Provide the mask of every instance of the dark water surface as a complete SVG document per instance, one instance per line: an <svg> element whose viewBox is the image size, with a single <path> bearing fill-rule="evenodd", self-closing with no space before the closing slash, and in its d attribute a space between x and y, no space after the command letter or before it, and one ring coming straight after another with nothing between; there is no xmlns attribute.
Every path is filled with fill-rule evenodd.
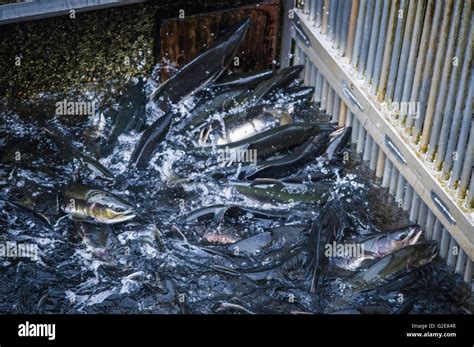
<svg viewBox="0 0 474 347"><path fill-rule="evenodd" d="M309 232L311 224L322 220L327 212L330 226L346 224L346 236L360 238L408 225L407 217L385 190L373 182L372 173L362 164L352 148L346 147L346 159L330 165L320 157L294 174L306 177L326 172L334 175L324 181L330 186L329 210L316 203L265 203L244 197L229 185L228 177L215 176L207 168L206 159L196 159L190 152L195 135L171 131L165 142L153 156L146 170L128 169L128 161L140 134L136 130L121 135L111 154L101 158L100 162L111 170L119 181L113 186L90 173L68 154L60 151L57 146L41 129L46 119L56 125L83 153L98 154L111 125L110 111L105 110L93 119L35 114L36 109L24 104L22 109L3 106L1 117L0 140L0 177L1 197L20 202L47 216L55 226L52 231L31 216L0 201L0 243L37 244L39 252L37 259L2 257L0 261L0 312L17 313L209 313L218 312L241 313L396 313L404 308L413 313L464 313L468 293L459 277L449 273L442 260L438 259L411 272L381 289L359 292L353 288L353 275L342 274L330 264L316 293L310 291L314 265L312 256L315 246ZM85 231L76 221L64 217L57 203L59 192L74 181L103 188L129 200L137 206L138 217L129 221L109 226L91 226ZM280 211L282 218L262 219L250 214L226 217L222 223L185 221L188 213L203 206L231 203ZM300 231L286 234L267 249L254 240L255 252L234 254L229 245L255 235L265 235L279 226L289 226ZM297 113L298 120L323 118L316 109L310 108ZM153 104L147 104L146 124L153 122L161 114ZM57 95L45 95L42 101L48 105L62 99ZM190 100L177 107L184 115L196 100ZM148 80L144 94L156 89L156 84ZM100 102L101 95L91 94L90 98ZM118 108L118 101L110 107Z"/></svg>

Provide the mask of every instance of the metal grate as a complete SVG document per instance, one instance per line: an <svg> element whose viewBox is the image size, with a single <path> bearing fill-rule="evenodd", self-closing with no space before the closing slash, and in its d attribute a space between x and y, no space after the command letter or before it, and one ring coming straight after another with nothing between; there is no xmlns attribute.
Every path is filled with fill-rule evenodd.
<svg viewBox="0 0 474 347"><path fill-rule="evenodd" d="M304 64L305 69L302 76L306 84L315 86L316 92L314 101L340 125L352 126L352 142L375 175L399 203L400 208L408 212L410 220L419 224L425 229L427 237L439 242L441 255L456 273L463 274L466 282L471 284L474 235L474 187L472 169L473 160L474 132L472 113L474 74L472 47L474 36L473 4L471 0L458 1L450 0L308 0L297 2L286 0L282 39L281 65Z"/></svg>

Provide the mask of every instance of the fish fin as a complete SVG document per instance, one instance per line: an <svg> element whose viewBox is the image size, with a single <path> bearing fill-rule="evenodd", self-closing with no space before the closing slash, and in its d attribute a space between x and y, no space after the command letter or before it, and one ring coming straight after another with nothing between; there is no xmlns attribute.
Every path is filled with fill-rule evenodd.
<svg viewBox="0 0 474 347"><path fill-rule="evenodd" d="M220 208L214 213L213 222L214 224L218 225L223 221L225 214L229 208L228 206L225 206Z"/></svg>

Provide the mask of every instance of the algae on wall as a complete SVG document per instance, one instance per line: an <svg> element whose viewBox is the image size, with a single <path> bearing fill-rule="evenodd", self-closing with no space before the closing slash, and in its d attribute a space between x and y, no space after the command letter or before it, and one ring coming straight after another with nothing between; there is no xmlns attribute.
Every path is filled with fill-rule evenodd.
<svg viewBox="0 0 474 347"><path fill-rule="evenodd" d="M118 86L132 77L148 74L153 63L153 27L156 8L150 3L83 13L76 13L74 18L63 16L3 26L0 35L0 64L2 72L0 76L0 97L35 101L46 92L56 94L73 90L79 92L84 89L101 89L105 84Z"/></svg>

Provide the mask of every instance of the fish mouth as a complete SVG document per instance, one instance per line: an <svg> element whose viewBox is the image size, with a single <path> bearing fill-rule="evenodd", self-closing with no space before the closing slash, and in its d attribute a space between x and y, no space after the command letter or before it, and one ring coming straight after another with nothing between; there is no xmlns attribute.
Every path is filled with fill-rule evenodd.
<svg viewBox="0 0 474 347"><path fill-rule="evenodd" d="M419 241L422 234L423 234L423 230L417 225L412 225L414 226L409 226L407 231L400 234L396 237L395 243L399 245L402 247L415 244Z"/></svg>
<svg viewBox="0 0 474 347"><path fill-rule="evenodd" d="M425 249L421 251L421 254L419 254L420 259L417 263L413 263L412 262L411 267L422 266L426 265L433 261L438 255L439 253L439 249L436 243L437 242L428 242L430 243L418 244L422 247L426 247Z"/></svg>
<svg viewBox="0 0 474 347"><path fill-rule="evenodd" d="M409 227L409 231L408 234L403 241L406 245L412 245L418 243L422 234L423 234L423 231L418 225Z"/></svg>
<svg viewBox="0 0 474 347"><path fill-rule="evenodd" d="M439 250L437 245L436 243L432 243L429 247L429 248L425 250L424 255L425 255L426 263L428 263L435 259L438 255L439 254Z"/></svg>
<svg viewBox="0 0 474 347"><path fill-rule="evenodd" d="M348 128L344 127L340 127L342 128L336 130L329 134L329 138L332 140L336 138L343 133L344 133L344 131Z"/></svg>
<svg viewBox="0 0 474 347"><path fill-rule="evenodd" d="M108 224L114 224L124 222L132 219L136 217L136 216L135 212L131 211L126 211L128 212L119 212L113 217L109 219L103 221L103 223Z"/></svg>

